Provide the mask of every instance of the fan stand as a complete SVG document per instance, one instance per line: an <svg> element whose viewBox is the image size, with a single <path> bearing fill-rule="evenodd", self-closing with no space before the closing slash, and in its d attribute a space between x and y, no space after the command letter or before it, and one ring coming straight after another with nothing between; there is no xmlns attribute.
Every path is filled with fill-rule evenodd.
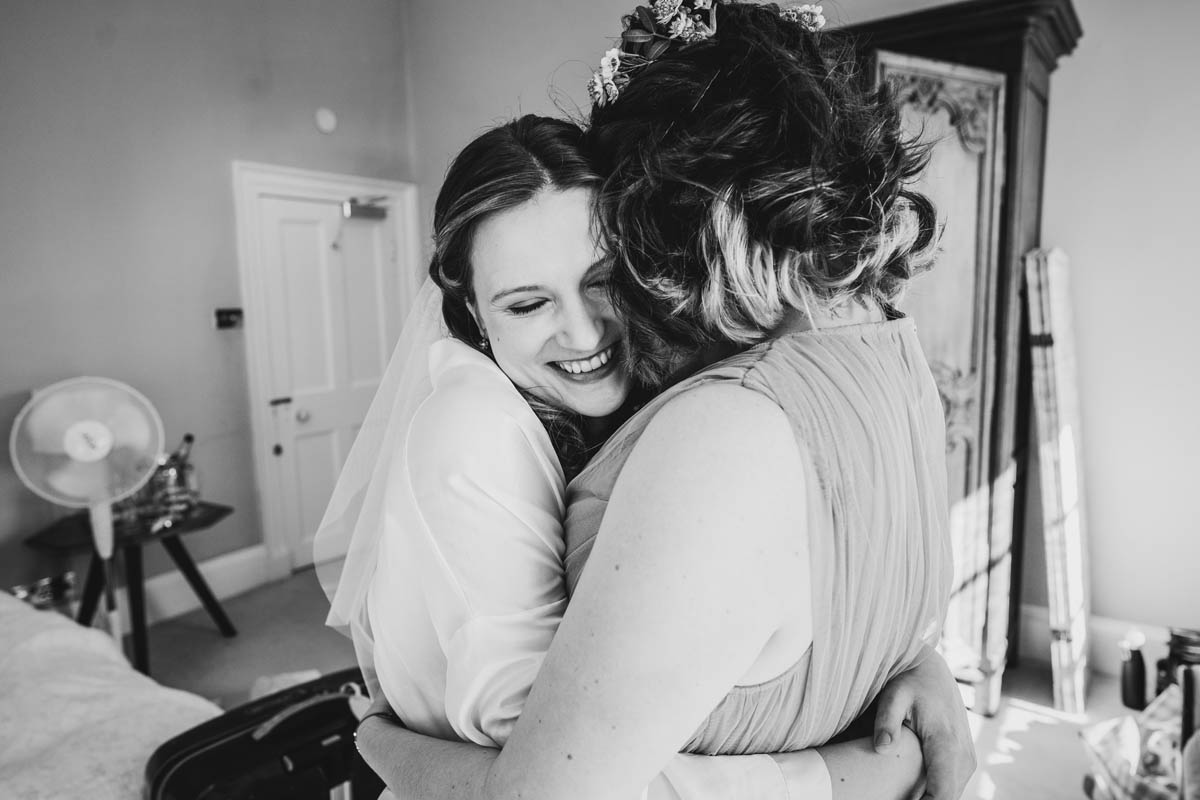
<svg viewBox="0 0 1200 800"><path fill-rule="evenodd" d="M114 550L114 528L111 502L96 502L89 506L91 528L96 551L104 565L105 600L109 631L120 647L123 643L120 618L117 608L115 594L115 578L112 559Z"/></svg>

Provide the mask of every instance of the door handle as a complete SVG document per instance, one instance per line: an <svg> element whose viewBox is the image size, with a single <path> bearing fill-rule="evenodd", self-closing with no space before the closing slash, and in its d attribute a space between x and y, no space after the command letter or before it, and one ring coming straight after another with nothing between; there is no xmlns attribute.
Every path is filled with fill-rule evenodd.
<svg viewBox="0 0 1200 800"><path fill-rule="evenodd" d="M302 424L307 423L311 418L311 414L308 410L304 409L299 409L296 413L295 417L298 422Z"/></svg>

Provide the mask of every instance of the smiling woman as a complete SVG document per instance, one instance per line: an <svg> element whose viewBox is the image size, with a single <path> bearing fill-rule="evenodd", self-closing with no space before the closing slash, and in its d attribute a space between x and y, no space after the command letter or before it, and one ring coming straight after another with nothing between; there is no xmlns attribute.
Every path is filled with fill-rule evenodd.
<svg viewBox="0 0 1200 800"><path fill-rule="evenodd" d="M379 483L377 506L357 519L367 541L378 540L368 554L370 569L361 575L345 570L357 598L346 620L369 642L358 652L396 712L420 730L483 744L504 743L565 609L562 524L566 480L587 453L586 420L606 421L623 407L629 390L620 350L622 329L607 295L608 258L592 232L595 175L579 150L580 129L566 122L529 116L491 130L472 142L452 163L435 206L432 286L422 295L434 302L440 293L441 316L451 336L407 350L398 345L399 362L428 363L410 419L393 412L373 471ZM405 329L437 314L432 302L414 310Z"/></svg>
<svg viewBox="0 0 1200 800"><path fill-rule="evenodd" d="M452 336L495 362L529 404L549 434L554 451L568 479L580 470L597 443L610 431L630 389L619 362L624 361L620 327L610 305L607 291L608 259L596 238L591 206L599 178L579 148L582 132L570 122L528 115L488 131L466 146L451 164L434 208L434 251L429 275L442 294L442 315Z"/></svg>
<svg viewBox="0 0 1200 800"><path fill-rule="evenodd" d="M608 295L609 264L591 231L592 191L582 188L541 191L525 203L487 218L477 227L471 252L474 301L470 306L472 317L487 339L497 364L515 384L550 404L557 404L585 417L605 417L618 411L627 397L629 381L618 354L622 331Z"/></svg>

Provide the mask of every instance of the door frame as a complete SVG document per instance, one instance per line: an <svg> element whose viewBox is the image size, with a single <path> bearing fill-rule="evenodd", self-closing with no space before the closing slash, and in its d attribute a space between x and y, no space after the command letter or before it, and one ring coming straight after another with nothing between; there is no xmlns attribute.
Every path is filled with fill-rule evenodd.
<svg viewBox="0 0 1200 800"><path fill-rule="evenodd" d="M238 262L246 356L253 457L263 543L267 553L266 576L269 581L288 576L292 570L291 538L287 534L283 509L282 470L272 451L275 441L273 419L268 406L271 396L271 362L269 333L264 323L268 318L266 289L263 272L262 230L258 201L265 197L295 198L337 202L364 196L383 198L389 207L388 222L394 229L397 265L401 273L400 288L410 299L415 297L420 285L421 239L419 233L419 210L416 184L243 161L233 161L232 169Z"/></svg>

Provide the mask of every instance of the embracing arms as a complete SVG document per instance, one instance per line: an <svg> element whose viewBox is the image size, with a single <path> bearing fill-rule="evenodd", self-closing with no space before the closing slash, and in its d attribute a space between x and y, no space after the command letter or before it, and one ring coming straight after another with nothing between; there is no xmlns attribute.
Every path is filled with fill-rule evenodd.
<svg viewBox="0 0 1200 800"><path fill-rule="evenodd" d="M435 395L417 413L405 445L402 468L393 469L391 495L400 505L389 507L387 546L381 550L380 574L400 579L389 605L379 610L377 661L408 665L428 663L423 653L428 646L444 650L444 717L458 737L484 746L505 743L556 629L565 603L561 563L562 478L542 428L507 382L487 365L466 364L440 375ZM807 787L829 783L825 765L815 753L784 756L789 781L769 756L710 758L677 755L653 782L652 798L698 800L736 796L773 797L805 796ZM395 631L399 609L416 604L437 634L433 641L404 625ZM416 711L408 720L420 730L443 730ZM370 721L362 733L363 750L370 757L373 740ZM387 759L376 767L386 776L397 761ZM434 672L416 684L424 687Z"/></svg>
<svg viewBox="0 0 1200 800"><path fill-rule="evenodd" d="M806 552L796 547L794 520L803 517L803 469L786 421L776 407L742 389L713 387L673 401L652 423L618 481L602 535L514 734L503 754L442 742L393 739L375 718L362 731L363 751L387 778L395 765L410 796L545 797L637 797L725 692L747 674L772 635L784 625L797 588L796 575L807 571ZM455 762L458 772L447 772L444 758Z"/></svg>
<svg viewBox="0 0 1200 800"><path fill-rule="evenodd" d="M618 478L597 542L513 734L501 753L462 795L486 798L592 798L637 797L725 695L749 672L771 637L782 628L799 592L795 575L807 573L807 549L796 546L794 520L804 518L803 467L786 421L777 407L739 388L708 387L680 396L663 408L646 429Z"/></svg>
<svg viewBox="0 0 1200 800"><path fill-rule="evenodd" d="M649 800L825 800L909 800L920 783L921 755L918 740L906 726L901 728L888 754L874 752L867 738L795 753L742 756L707 756L676 754L659 775L654 778L643 795L631 795ZM358 733L358 748L369 765L401 800L439 800L446 797L465 798L488 796L477 779L491 769L499 750L417 734L376 715L365 720Z"/></svg>
<svg viewBox="0 0 1200 800"><path fill-rule="evenodd" d="M913 760L914 730L919 737L927 767L925 779L919 782L924 800L955 800L960 797L978 762L959 689L942 658L930 648L918 664L889 683L878 699L873 753L864 739L817 748L825 765L813 764L811 751L770 755L779 765L781 785L760 760L769 756L719 757L676 755L651 785L648 800L704 800L734 797L839 798L908 797L902 788L912 784L920 763ZM475 764L470 769L485 769L497 752L489 749L447 742L413 733L381 717L371 717L361 726L359 748L367 762L399 796L413 799L442 797L461 781L462 765ZM374 702L372 710L387 710L385 699ZM880 754L898 756L894 762L879 761Z"/></svg>

